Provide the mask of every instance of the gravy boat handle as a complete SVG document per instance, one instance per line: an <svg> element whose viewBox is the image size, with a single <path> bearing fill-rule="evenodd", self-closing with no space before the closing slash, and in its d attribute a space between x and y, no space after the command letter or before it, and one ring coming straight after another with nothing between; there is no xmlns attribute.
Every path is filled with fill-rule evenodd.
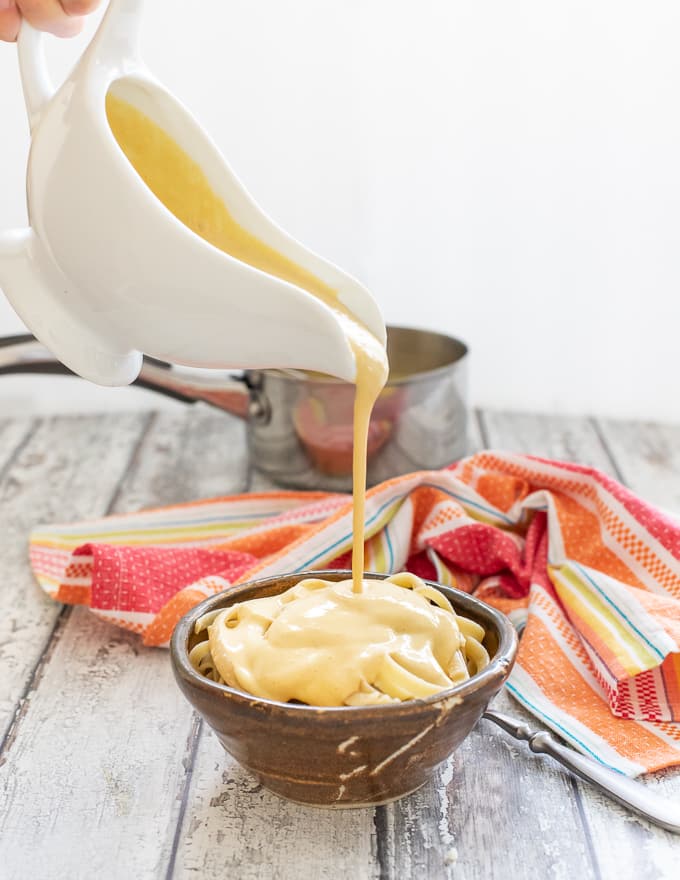
<svg viewBox="0 0 680 880"><path fill-rule="evenodd" d="M115 67L129 59L137 57L139 29L144 0L111 0L102 22L88 49L100 62L104 61ZM31 130L35 127L42 111L51 99L55 91L49 72L44 51L44 34L23 18L17 42L17 50L22 87Z"/></svg>
<svg viewBox="0 0 680 880"><path fill-rule="evenodd" d="M140 373L135 385L185 403L203 402L240 418L262 423L268 421L271 414L268 400L260 391L259 374L253 371L243 372L231 372L216 370L193 370L145 357ZM72 376L76 375L59 361L34 337L28 334L0 337L0 375L35 374Z"/></svg>
<svg viewBox="0 0 680 880"><path fill-rule="evenodd" d="M680 834L680 805L672 802L639 782L609 768L598 761L590 758L562 744L546 730L535 729L521 721L490 708L483 713L484 718L493 722L516 739L527 742L533 753L547 754L580 778L593 785L606 795L628 809L644 817L652 823L676 834Z"/></svg>
<svg viewBox="0 0 680 880"><path fill-rule="evenodd" d="M54 89L47 66L44 50L44 43L43 34L23 19L21 25L17 42L17 46L20 75L30 129L34 128L44 107L48 104L54 93Z"/></svg>

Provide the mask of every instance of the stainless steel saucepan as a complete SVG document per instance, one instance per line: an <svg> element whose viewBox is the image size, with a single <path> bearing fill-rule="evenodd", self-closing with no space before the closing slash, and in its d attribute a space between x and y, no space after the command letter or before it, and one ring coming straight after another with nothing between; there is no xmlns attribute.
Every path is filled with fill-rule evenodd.
<svg viewBox="0 0 680 880"><path fill-rule="evenodd" d="M204 402L247 420L250 453L254 467L286 487L343 491L351 489L352 415L354 387L324 376L287 370L248 371L236 374L223 371L188 369L145 358L137 385L186 402ZM461 341L443 334L411 328L389 327L387 346L391 370L390 379L376 405L369 430L368 481L370 485L413 470L440 468L466 454L468 413L467 392L468 348ZM33 336L0 337L0 374L23 373L70 374Z"/></svg>

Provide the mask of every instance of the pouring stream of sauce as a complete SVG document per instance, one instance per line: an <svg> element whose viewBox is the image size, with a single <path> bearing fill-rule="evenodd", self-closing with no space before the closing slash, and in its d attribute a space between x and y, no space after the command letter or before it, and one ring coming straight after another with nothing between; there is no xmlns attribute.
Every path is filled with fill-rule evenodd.
<svg viewBox="0 0 680 880"><path fill-rule="evenodd" d="M368 431L371 411L388 377L386 349L340 301L337 291L241 227L214 191L199 165L154 122L133 106L109 93L105 104L109 125L123 152L147 186L177 219L216 248L268 274L297 285L329 306L340 323L355 357L356 369L353 439L353 532L352 581L333 583L308 578L279 595L254 599L208 614L197 623L197 632L208 630L208 640L194 645L189 659L202 674L259 696L284 702L294 700L319 706L364 705L428 697L477 672L489 661L482 643L484 632L479 624L456 615L445 596L410 573L396 574L383 581L363 581L365 505Z"/></svg>
<svg viewBox="0 0 680 880"><path fill-rule="evenodd" d="M356 366L356 388L354 408L353 463L353 527L352 580L354 593L361 593L364 564L364 531L368 433L371 411L387 380L388 366L385 348L339 299L337 292L314 275L250 233L235 220L224 203L215 193L200 166L161 128L147 116L129 103L109 93L106 99L106 114L113 134L132 166L153 193L177 219L198 235L223 252L264 272L293 284L315 296L332 309L343 328L355 358Z"/></svg>

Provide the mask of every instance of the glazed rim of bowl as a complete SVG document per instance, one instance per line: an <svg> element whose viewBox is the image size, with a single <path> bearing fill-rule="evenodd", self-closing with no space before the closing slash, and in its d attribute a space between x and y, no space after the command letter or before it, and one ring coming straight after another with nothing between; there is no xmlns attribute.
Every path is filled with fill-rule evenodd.
<svg viewBox="0 0 680 880"><path fill-rule="evenodd" d="M462 697L481 689L500 677L505 679L514 661L518 642L514 626L503 613L467 593L427 580L423 582L440 591L451 601L456 611L481 623L479 617L490 617L495 627L498 644L494 655L483 670L466 680L425 698L368 706L316 706L300 703L282 702L254 695L242 690L212 681L196 670L190 662L188 645L197 620L206 613L219 607L220 600L234 597L243 590L271 586L284 579L297 578L296 584L307 578L320 578L337 582L351 577L351 571L339 570L321 570L286 574L244 582L206 599L183 616L174 630L171 641L171 657L181 675L203 690L251 704L309 715L332 713L360 713L366 716L400 711L415 706L428 706L453 697ZM374 580L383 580L390 576L367 572L363 577Z"/></svg>

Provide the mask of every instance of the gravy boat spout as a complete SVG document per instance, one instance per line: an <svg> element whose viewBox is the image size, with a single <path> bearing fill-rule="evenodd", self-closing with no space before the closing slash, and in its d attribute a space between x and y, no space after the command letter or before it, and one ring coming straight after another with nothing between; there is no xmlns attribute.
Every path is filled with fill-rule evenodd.
<svg viewBox="0 0 680 880"><path fill-rule="evenodd" d="M143 354L174 363L207 368L297 368L327 373L354 382L357 368L340 312L307 290L220 250L182 221L149 188L119 145L106 114L107 95L133 106L159 128L200 168L212 191L244 231L334 292L338 302L384 344L386 327L376 303L361 284L290 237L260 210L198 122L143 66L137 49L141 0L112 0L97 33L64 85L53 95L44 64L41 35L24 22L17 47L32 135L27 185L30 228L0 234L0 285L26 325L69 369L101 385L129 384L139 375Z"/></svg>

